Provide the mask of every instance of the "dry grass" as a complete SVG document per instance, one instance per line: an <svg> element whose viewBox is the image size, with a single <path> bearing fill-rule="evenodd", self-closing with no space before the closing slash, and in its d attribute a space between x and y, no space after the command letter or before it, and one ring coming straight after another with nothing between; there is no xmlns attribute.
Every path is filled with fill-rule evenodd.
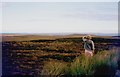
<svg viewBox="0 0 120 77"><path fill-rule="evenodd" d="M120 53L116 50L112 49L114 50L108 51L103 51L98 53L92 57L87 57L83 55L80 55L82 56L75 58L77 59L73 59L75 60L69 64L67 64L63 62L50 62L45 64L42 74L45 75L50 75L50 76L54 75L59 76L63 75L74 76L90 76L99 75L98 72L99 70L100 75L101 75L105 76L103 75L113 76L114 74L114 72L117 67L117 63ZM104 68L104 72L102 71Z"/></svg>
<svg viewBox="0 0 120 77"><path fill-rule="evenodd" d="M55 76L60 76L64 74L66 67L67 69L67 64L63 62L55 61L52 61L48 62L45 64L43 69L41 73L42 77L44 75L53 77L53 76L57 77Z"/></svg>

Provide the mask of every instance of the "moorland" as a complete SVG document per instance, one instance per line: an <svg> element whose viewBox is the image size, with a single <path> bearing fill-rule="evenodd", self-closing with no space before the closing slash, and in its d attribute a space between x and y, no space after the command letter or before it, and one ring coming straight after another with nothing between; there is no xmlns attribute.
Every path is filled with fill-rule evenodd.
<svg viewBox="0 0 120 77"><path fill-rule="evenodd" d="M83 58L84 52L82 37L82 36L86 35L84 34L63 35L17 35L12 35L8 34L10 35L2 35L2 42L1 40L2 46L2 75L5 76L10 76L25 75L37 77L42 76L65 76L63 75L72 76L77 76L84 77L85 75L89 76L104 75L112 76L115 72L116 69L119 69L120 62L119 59L119 49L118 49L120 45L120 38L116 36L101 36L91 35L93 36L92 40L94 41L95 45L95 51L94 55L95 55L93 58L89 58L89 60L84 57ZM117 58L114 63L113 64L113 59L116 58ZM106 69L104 72L99 68ZM104 55L108 55L107 57ZM110 57L113 56L115 57ZM98 58L97 60L95 59ZM90 63L92 62L93 64ZM87 61L87 65L86 63ZM99 70L99 74L98 72Z"/></svg>

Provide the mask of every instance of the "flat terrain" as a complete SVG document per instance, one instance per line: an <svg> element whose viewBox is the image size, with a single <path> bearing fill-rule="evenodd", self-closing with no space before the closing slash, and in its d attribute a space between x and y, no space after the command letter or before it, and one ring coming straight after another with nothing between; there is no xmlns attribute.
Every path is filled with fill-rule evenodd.
<svg viewBox="0 0 120 77"><path fill-rule="evenodd" d="M40 75L42 68L43 70L44 63L52 60L63 61L67 63L71 62L72 60L78 56L79 56L84 53L83 44L82 38L80 37L84 36L84 34L82 35L63 35L59 36L43 35L3 35L2 38L2 56L3 62L2 62L4 66L3 67L3 75ZM109 50L113 48L114 47L118 47L120 43L119 38L110 36L97 36L93 35L93 39L92 39L95 43L95 53L105 50Z"/></svg>
<svg viewBox="0 0 120 77"><path fill-rule="evenodd" d="M2 37L2 41L23 41L36 40L53 40L61 38L80 38L81 40L81 37L87 35L85 34L78 34L64 35L47 35L33 34L3 34L1 35L0 36ZM104 38L112 38L114 37L108 36L100 36L92 35L93 37ZM119 39L120 39L120 38L119 37Z"/></svg>

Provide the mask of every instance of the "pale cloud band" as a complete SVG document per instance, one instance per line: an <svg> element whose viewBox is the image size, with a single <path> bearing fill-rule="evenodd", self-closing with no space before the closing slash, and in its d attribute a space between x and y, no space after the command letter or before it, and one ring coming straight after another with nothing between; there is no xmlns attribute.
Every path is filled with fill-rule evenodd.
<svg viewBox="0 0 120 77"><path fill-rule="evenodd" d="M13 3L9 2L7 3L3 3L3 25L3 32L8 33L15 33L13 32L22 33L52 33L67 32L80 33L85 32L104 33L117 33L118 31L118 3L116 2L69 2L59 2L61 3L49 2L46 3L42 2L11 2Z"/></svg>
<svg viewBox="0 0 120 77"><path fill-rule="evenodd" d="M119 0L1 0L1 2L119 2Z"/></svg>

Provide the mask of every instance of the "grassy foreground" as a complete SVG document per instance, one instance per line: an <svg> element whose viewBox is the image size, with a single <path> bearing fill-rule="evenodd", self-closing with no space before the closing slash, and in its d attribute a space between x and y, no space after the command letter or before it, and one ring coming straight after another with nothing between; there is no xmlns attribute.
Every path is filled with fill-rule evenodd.
<svg viewBox="0 0 120 77"><path fill-rule="evenodd" d="M109 51L111 50L107 51L103 51L96 54L92 57L88 57L83 55L80 56L75 58L72 62L68 63L61 62L57 61L45 63L45 64L41 73L41 75L56 76L70 76L68 77L73 76L71 77L76 76L83 77L87 76L94 77L102 76L100 77L112 77L116 74L115 73L116 68L117 70L118 64L117 65L120 53L119 51L112 49L114 50Z"/></svg>

